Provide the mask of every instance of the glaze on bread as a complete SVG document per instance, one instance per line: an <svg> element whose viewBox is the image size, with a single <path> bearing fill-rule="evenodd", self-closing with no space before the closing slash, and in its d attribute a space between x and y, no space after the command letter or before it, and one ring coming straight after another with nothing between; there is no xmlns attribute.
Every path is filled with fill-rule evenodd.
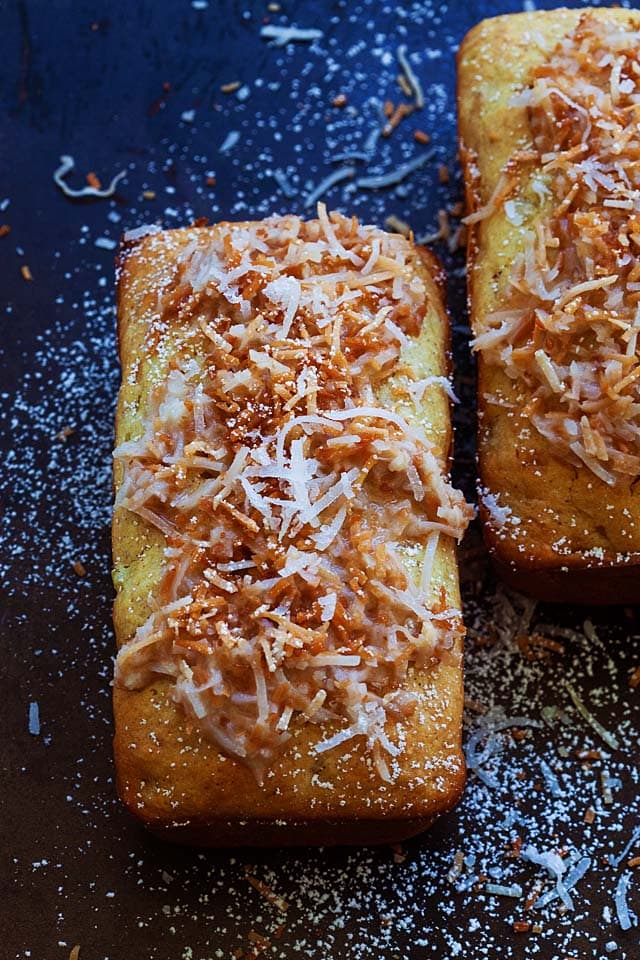
<svg viewBox="0 0 640 960"><path fill-rule="evenodd" d="M459 54L459 132L469 211L468 272L469 301L479 368L479 441L481 512L486 539L502 577L518 589L550 600L613 603L639 600L640 500L636 482L640 473L640 369L637 344L640 331L640 138L637 133L640 95L640 13L620 10L555 11L502 16L481 23L466 36Z"/></svg>
<svg viewBox="0 0 640 960"><path fill-rule="evenodd" d="M116 424L114 541L115 623L119 648L114 695L116 725L115 752L120 794L130 810L154 831L175 840L206 845L383 842L417 833L457 800L465 776L461 751L462 627L454 542L464 531L470 511L446 478L451 437L448 403L448 326L437 265L405 239L327 212L320 204L318 220L304 222L294 216L125 237L119 263L118 316L123 379Z"/></svg>

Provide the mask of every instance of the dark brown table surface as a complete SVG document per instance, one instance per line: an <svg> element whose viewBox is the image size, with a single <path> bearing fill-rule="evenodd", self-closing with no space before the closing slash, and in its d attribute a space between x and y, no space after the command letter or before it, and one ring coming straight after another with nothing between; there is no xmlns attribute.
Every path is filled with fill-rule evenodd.
<svg viewBox="0 0 640 960"><path fill-rule="evenodd" d="M519 2L307 2L283 0L279 12L264 2L0 0L0 223L11 228L0 240L3 316L0 398L3 435L2 500L2 821L0 959L66 960L77 943L81 960L209 960L235 957L326 958L533 958L640 958L638 921L625 933L616 914L616 893L628 882L627 905L640 915L640 870L626 864L640 853L638 742L640 690L630 688L629 673L640 664L640 629L633 609L573 609L530 606L492 581L477 532L471 532L462 550L467 625L467 741L474 765L462 804L428 834L395 849L203 852L167 847L143 834L115 798L111 752L112 592L109 576L110 464L112 416L118 380L114 332L113 249L121 231L150 221L173 227L203 216L213 220L304 210L304 197L351 152L362 152L386 98L398 100L396 48L404 42L425 91L426 106L377 143L368 160L354 156L356 171L386 172L433 148L429 162L395 188L370 192L345 181L326 193L328 203L382 225L391 213L409 222L418 236L437 232L438 210L454 210L461 193L455 141L454 52L466 30L484 16L523 8ZM473 498L473 370L466 343L463 254L437 243L449 270L457 377L457 480ZM572 890L573 910L555 900L542 908L527 908L554 885L546 870L516 853L530 845L540 854L559 849L584 874ZM69 182L79 187L91 171L104 183L125 170L113 199L68 200L51 177L65 153L76 159ZM275 48L259 36L265 22L321 29L321 39ZM530 631L556 640L562 648L532 661L517 638ZM614 751L575 708L571 690L619 741ZM282 913L249 880L257 877L289 904ZM293 194L287 198L273 171L283 171ZM429 147L413 139L417 128L430 134ZM519 898L504 895L515 883L523 890ZM241 88L225 94L220 86L236 81Z"/></svg>

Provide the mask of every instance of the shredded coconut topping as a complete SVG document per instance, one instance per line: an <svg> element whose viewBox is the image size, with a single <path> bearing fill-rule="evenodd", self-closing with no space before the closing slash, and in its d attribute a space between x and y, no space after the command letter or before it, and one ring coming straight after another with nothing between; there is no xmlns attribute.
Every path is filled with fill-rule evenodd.
<svg viewBox="0 0 640 960"><path fill-rule="evenodd" d="M443 657L461 631L460 612L450 609L445 590L433 588L431 574L438 537L462 536L471 511L445 478L446 451L436 449L419 426L419 407L405 388L407 419L378 405L392 378L416 379L401 359L402 346L419 333L425 310L425 288L415 268L415 251L407 240L328 212L319 204L319 220L304 222L293 216L252 224L227 224L202 232L178 255L174 280L162 293L159 329L168 331L163 353L172 358L170 370L152 395L141 437L121 443L114 454L124 469L116 503L159 529L166 537L165 562L157 608L118 653L115 679L127 688L141 688L159 674L174 678L174 697L222 750L247 762L259 779L298 723L333 724L316 748L320 753L356 737L362 738L382 779L393 777L387 759L397 755L393 726L415 708L416 698L400 688L414 666L423 668ZM427 545L426 558L414 578L401 558Z"/></svg>
<svg viewBox="0 0 640 960"><path fill-rule="evenodd" d="M546 186L542 209L526 233L524 252L516 258L510 280L509 308L488 315L473 344L512 379L525 385L532 398L525 411L536 429L561 456L578 465L583 464L610 486L640 474L640 365L638 361L638 334L640 330L640 149L640 64L638 56L640 33L585 15L574 30L561 40L548 61L537 70L531 87L514 97L514 103L527 108L535 150L522 152L509 162L490 201L467 221L482 220L502 204L509 217L505 199L515 182L513 171L517 163L537 161Z"/></svg>

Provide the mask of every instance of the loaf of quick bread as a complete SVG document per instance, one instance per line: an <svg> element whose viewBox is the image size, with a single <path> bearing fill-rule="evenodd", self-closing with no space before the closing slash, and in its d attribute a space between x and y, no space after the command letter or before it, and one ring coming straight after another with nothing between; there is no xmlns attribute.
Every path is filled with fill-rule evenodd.
<svg viewBox="0 0 640 960"><path fill-rule="evenodd" d="M470 510L447 479L451 433L448 395L448 325L437 264L408 240L326 211L320 204L316 221L293 217L125 235L119 259L118 312L122 381L116 424L114 541L115 625L119 649L115 677L115 752L119 793L129 809L153 831L178 841L205 845L378 842L396 840L422 830L458 799L465 775L461 750L462 636L455 544L465 529Z"/></svg>
<svg viewBox="0 0 640 960"><path fill-rule="evenodd" d="M481 23L466 36L459 54L459 133L469 212L468 283L470 309L479 369L479 443L481 511L486 539L502 577L516 588L545 599L618 604L640 600L640 520L640 367L637 348L640 329L640 12L617 9L575 11L561 10L498 17Z"/></svg>

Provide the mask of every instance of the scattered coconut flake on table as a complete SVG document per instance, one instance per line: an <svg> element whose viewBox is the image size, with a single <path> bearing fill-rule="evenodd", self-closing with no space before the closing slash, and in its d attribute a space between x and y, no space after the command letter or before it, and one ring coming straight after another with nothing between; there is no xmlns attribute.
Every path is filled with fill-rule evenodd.
<svg viewBox="0 0 640 960"><path fill-rule="evenodd" d="M28 721L29 733L35 736L40 736L40 724L39 707L38 702L32 701L29 705L29 717Z"/></svg>
<svg viewBox="0 0 640 960"><path fill-rule="evenodd" d="M630 910L627 898L632 876L630 872L621 874L616 887L615 896L615 904L618 921L623 931L629 930L632 926L637 925L637 916Z"/></svg>
<svg viewBox="0 0 640 960"><path fill-rule="evenodd" d="M114 250L117 246L117 242L107 237L99 237L95 239L94 243L96 247L107 250Z"/></svg>
<svg viewBox="0 0 640 960"><path fill-rule="evenodd" d="M353 178L356 169L352 167L345 167L337 170L323 179L305 198L304 206L306 210L313 207L320 198L335 185L344 180Z"/></svg>
<svg viewBox="0 0 640 960"><path fill-rule="evenodd" d="M373 190L383 189L400 183L418 169L423 166L432 159L435 154L435 150L431 150L390 171L385 174L357 178L356 185L362 189Z"/></svg>
<svg viewBox="0 0 640 960"><path fill-rule="evenodd" d="M53 178L55 183L62 191L67 196L71 198L93 197L100 198L107 198L112 196L115 192L118 182L126 176L126 171L122 171L114 176L106 188L102 188L89 185L82 188L70 188L63 178L75 168L75 162L73 157L69 155L62 155L60 158L60 166L54 171Z"/></svg>
<svg viewBox="0 0 640 960"><path fill-rule="evenodd" d="M484 888L487 893L497 896L501 896L519 899L523 896L523 889L521 885L517 884L508 885L492 883L487 883Z"/></svg>
<svg viewBox="0 0 640 960"><path fill-rule="evenodd" d="M614 750L619 749L619 743L615 735L605 728L593 715L586 706L570 683L566 680L564 684L575 706L579 713L609 747Z"/></svg>
<svg viewBox="0 0 640 960"><path fill-rule="evenodd" d="M123 235L123 240L126 242L134 241L153 234L157 233L162 229L156 224L145 224L133 229L125 231Z"/></svg>
<svg viewBox="0 0 640 960"><path fill-rule="evenodd" d="M552 796L556 798L563 796L563 789L557 776L550 766L542 757L540 760L540 767L546 782L550 790Z"/></svg>
<svg viewBox="0 0 640 960"><path fill-rule="evenodd" d="M541 909L546 906L558 897L562 898L567 906L567 902L562 894L568 894L568 892L575 887L592 865L592 860L588 857L581 857L568 874L566 879L562 885L562 889L557 885L555 890L549 891L538 899L533 905L533 909Z"/></svg>
<svg viewBox="0 0 640 960"><path fill-rule="evenodd" d="M273 172L273 176L276 181L282 190L283 194L290 199L297 195L297 191L289 179L284 171L277 167Z"/></svg>
<svg viewBox="0 0 640 960"><path fill-rule="evenodd" d="M227 135L219 149L219 153L229 153L238 144L241 135L239 131L231 130Z"/></svg>
<svg viewBox="0 0 640 960"><path fill-rule="evenodd" d="M293 42L310 42L321 39L324 34L322 30L313 28L304 29L292 26L264 25L260 31L260 36L266 39L272 40L273 47L281 47Z"/></svg>
<svg viewBox="0 0 640 960"><path fill-rule="evenodd" d="M420 81L414 72L407 58L407 48L405 44L398 46L397 54L398 60L404 73L410 87L415 97L416 107L421 110L424 106L424 95Z"/></svg>
<svg viewBox="0 0 640 960"><path fill-rule="evenodd" d="M620 854L616 857L609 855L608 860L612 866L617 868L627 855L634 845L640 841L640 825L633 832L628 841L623 848Z"/></svg>
<svg viewBox="0 0 640 960"><path fill-rule="evenodd" d="M556 851L538 851L533 845L529 844L522 850L521 854L522 858L545 868L550 876L555 880L555 889L552 894L559 897L567 909L573 910L573 901L562 878L566 870L566 864Z"/></svg>

